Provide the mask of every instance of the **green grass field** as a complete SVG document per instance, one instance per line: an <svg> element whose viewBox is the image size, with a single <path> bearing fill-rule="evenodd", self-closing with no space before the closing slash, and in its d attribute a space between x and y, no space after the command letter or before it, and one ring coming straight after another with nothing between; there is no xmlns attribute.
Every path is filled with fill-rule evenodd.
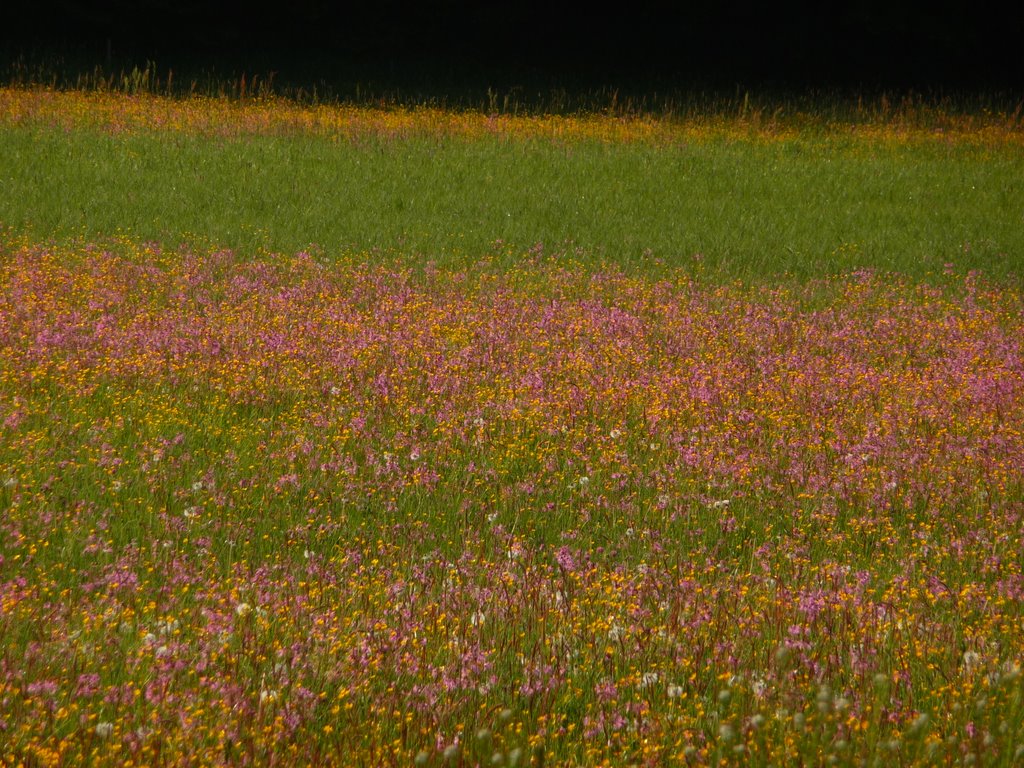
<svg viewBox="0 0 1024 768"><path fill-rule="evenodd" d="M0 766L135 765L494 766L1019 766L1024 758L1024 162L1016 129L961 131L956 140L886 122L870 134L697 123L684 142L614 118L505 122L488 115L338 109L326 117L284 101L168 100L124 94L0 90Z"/></svg>
<svg viewBox="0 0 1024 768"><path fill-rule="evenodd" d="M949 263L1012 280L1024 271L1024 154L1016 146L998 149L936 144L886 146L808 138L767 143L715 140L675 146L448 139L369 140L355 144L314 137L259 137L215 139L171 133L121 134L9 126L0 131L0 222L37 239L108 236L118 232L170 244L198 239L227 247L292 252L314 245L329 253L377 248L415 260L462 267L494 251L494 241L503 240L516 254L542 242L550 252L571 244L584 262L605 262L643 271L663 265L702 270L716 279L761 279L788 273L801 278L872 267L920 277Z"/></svg>

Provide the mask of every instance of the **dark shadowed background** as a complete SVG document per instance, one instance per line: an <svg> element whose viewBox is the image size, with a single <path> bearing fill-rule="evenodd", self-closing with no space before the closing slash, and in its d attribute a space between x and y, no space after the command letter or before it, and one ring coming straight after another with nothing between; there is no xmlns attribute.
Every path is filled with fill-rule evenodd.
<svg viewBox="0 0 1024 768"><path fill-rule="evenodd" d="M440 94L460 89L589 89L611 86L629 92L702 88L783 88L1013 90L1024 84L1024 4L975 1L936 0L926 6L889 0L820 1L812 10L771 2L676 2L657 0L615 2L610 9L536 0L487 2L462 0L343 2L292 0L275 4L194 0L106 0L84 3L73 0L9 1L0 4L0 63L27 68L44 64L70 72L100 65L111 71L153 61L162 73L173 69L182 79L213 73L225 78L274 72L278 83L326 88L345 94L358 84Z"/></svg>

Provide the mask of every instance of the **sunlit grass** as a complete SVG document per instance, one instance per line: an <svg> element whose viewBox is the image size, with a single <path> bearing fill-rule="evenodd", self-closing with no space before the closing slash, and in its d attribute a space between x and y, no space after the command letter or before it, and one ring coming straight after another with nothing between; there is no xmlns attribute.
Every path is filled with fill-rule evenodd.
<svg viewBox="0 0 1024 768"><path fill-rule="evenodd" d="M163 99L144 82L130 94L0 90L0 710L0 756L4 765L832 765L1013 765L1024 759L1024 429L1021 144L1017 117L896 111L861 120L786 117L745 107L731 116L549 115L307 105L275 99Z"/></svg>
<svg viewBox="0 0 1024 768"><path fill-rule="evenodd" d="M1021 274L1024 157L1015 124L955 122L944 132L885 123L802 130L733 120L681 123L653 118L517 117L421 110L391 110L200 99L185 101L106 94L69 94L10 90L2 92L0 222L37 238L106 237L119 232L166 243L205 241L243 250L295 251L313 246L328 252L375 249L458 268L509 246L515 254L537 245L574 250L583 262L616 264L651 274L681 266L716 280L823 276L866 266L920 277L941 272L947 263L1010 280Z"/></svg>

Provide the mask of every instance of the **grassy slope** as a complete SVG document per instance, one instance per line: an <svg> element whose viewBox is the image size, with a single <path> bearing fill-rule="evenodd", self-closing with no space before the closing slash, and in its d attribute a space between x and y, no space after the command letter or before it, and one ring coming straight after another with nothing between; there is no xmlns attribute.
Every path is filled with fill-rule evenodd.
<svg viewBox="0 0 1024 768"><path fill-rule="evenodd" d="M314 137L203 138L169 133L111 135L96 131L7 126L0 133L0 223L36 237L105 236L123 230L136 237L172 242L197 238L232 247L293 251L315 244L327 250L381 248L454 266L478 261L500 238L518 251L541 241L549 248L571 240L585 256L641 270L659 263L691 265L700 252L704 269L721 278L765 278L787 271L805 277L865 266L899 270L918 278L950 261L1001 279L1021 274L1024 263L1024 157L1018 149L993 150L933 143L904 146L816 140L768 143L714 141L673 148L634 145L418 139L347 144Z"/></svg>

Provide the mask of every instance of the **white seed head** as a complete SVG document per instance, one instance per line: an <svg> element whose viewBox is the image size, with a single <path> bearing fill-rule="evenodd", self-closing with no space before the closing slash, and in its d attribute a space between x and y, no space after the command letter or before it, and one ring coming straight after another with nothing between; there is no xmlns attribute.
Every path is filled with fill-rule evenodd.
<svg viewBox="0 0 1024 768"><path fill-rule="evenodd" d="M981 658L980 654L972 650L969 650L964 652L962 659L962 666L965 673L970 674L977 670L981 665Z"/></svg>

